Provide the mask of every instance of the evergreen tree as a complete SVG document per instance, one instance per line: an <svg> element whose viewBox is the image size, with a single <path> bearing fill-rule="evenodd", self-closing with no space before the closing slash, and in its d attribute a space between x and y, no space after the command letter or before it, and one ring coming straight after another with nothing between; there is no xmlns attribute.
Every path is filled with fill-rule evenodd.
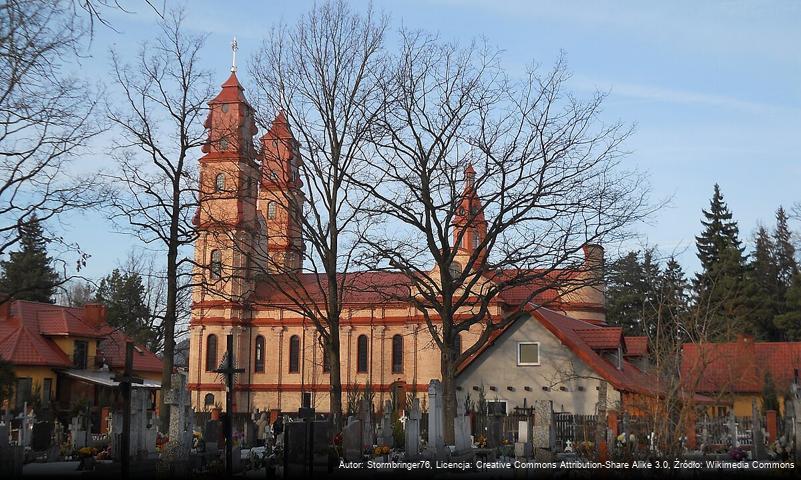
<svg viewBox="0 0 801 480"><path fill-rule="evenodd" d="M626 334L633 335L646 335L651 334L655 324L657 297L656 293L660 275L660 267L654 260L654 252L651 248L643 252L637 251L631 252L610 264L607 285L607 317L611 323L623 327Z"/></svg>
<svg viewBox="0 0 801 480"><path fill-rule="evenodd" d="M747 271L747 281L744 287L748 316L746 330L760 340L777 340L779 335L774 324L774 320L779 302L784 300L779 290L778 271L773 241L769 233L764 227L760 227L755 237L755 246Z"/></svg>
<svg viewBox="0 0 801 480"><path fill-rule="evenodd" d="M120 329L130 336L143 343L148 343L152 332L147 329L150 312L144 300L145 290L141 276L137 273L122 272L118 269L114 269L111 274L101 279L95 298L96 302L104 304L107 309L107 320L110 325Z"/></svg>
<svg viewBox="0 0 801 480"><path fill-rule="evenodd" d="M775 317L774 324L781 333L783 340L790 341L801 341L801 273L796 273L793 278L792 282L785 294L784 300L785 312L781 313Z"/></svg>
<svg viewBox="0 0 801 480"><path fill-rule="evenodd" d="M10 253L8 260L0 261L0 291L11 295L14 299L53 303L53 298L60 281L59 276L52 265L52 259L48 256L46 247L48 242L43 235L43 229L38 219L34 214L29 221L19 226L19 251Z"/></svg>
<svg viewBox="0 0 801 480"><path fill-rule="evenodd" d="M780 292L783 295L790 286L794 277L799 271L799 267L795 257L795 248L791 240L792 234L787 223L788 219L785 210L780 206L776 213L776 228L773 235L774 253Z"/></svg>
<svg viewBox="0 0 801 480"><path fill-rule="evenodd" d="M729 336L742 330L747 318L747 308L744 300L743 285L744 265L743 248L739 239L739 229L721 194L719 185L715 184L709 211L703 210L704 218L702 222L704 229L701 235L696 237L698 257L702 265L702 270L697 276L694 283L697 305L706 312L710 334L717 336Z"/></svg>
<svg viewBox="0 0 801 480"><path fill-rule="evenodd" d="M643 333L641 327L641 318L644 302L644 280L638 251L633 251L610 263L608 272L607 289L607 317L610 323L623 327L625 333L639 335Z"/></svg>
<svg viewBox="0 0 801 480"><path fill-rule="evenodd" d="M678 343L682 342L684 337L681 326L689 310L689 294L690 286L679 263L672 256L667 262L664 271L660 274L658 282L658 289L655 306L657 314L654 320L655 327L651 336L652 347L657 354L664 352L674 352Z"/></svg>

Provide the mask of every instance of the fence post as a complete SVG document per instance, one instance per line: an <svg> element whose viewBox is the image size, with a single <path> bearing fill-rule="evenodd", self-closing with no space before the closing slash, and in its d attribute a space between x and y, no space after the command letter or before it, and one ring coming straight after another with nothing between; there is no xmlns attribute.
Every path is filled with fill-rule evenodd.
<svg viewBox="0 0 801 480"><path fill-rule="evenodd" d="M611 438L610 443L613 447L616 439L619 434L618 427L618 412L615 410L609 410L607 413L607 427Z"/></svg>
<svg viewBox="0 0 801 480"><path fill-rule="evenodd" d="M775 442L778 438L778 421L777 412L774 410L766 410L766 425L768 436L768 442Z"/></svg>

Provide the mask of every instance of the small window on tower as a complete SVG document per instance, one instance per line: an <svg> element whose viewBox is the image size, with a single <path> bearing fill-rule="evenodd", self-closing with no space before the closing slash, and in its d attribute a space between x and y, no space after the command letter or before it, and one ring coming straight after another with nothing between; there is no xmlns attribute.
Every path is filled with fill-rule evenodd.
<svg viewBox="0 0 801 480"><path fill-rule="evenodd" d="M228 143L227 139L224 138L220 140L219 145L221 151L224 151L228 149Z"/></svg>
<svg viewBox="0 0 801 480"><path fill-rule="evenodd" d="M220 192L224 191L225 187L225 176L223 173L220 173L216 176L215 181L215 192Z"/></svg>
<svg viewBox="0 0 801 480"><path fill-rule="evenodd" d="M269 201L267 211L268 219L275 219L276 215L276 205L274 201Z"/></svg>
<svg viewBox="0 0 801 480"><path fill-rule="evenodd" d="M480 237L480 236L477 230L474 230L472 233L473 238L472 240L473 248L477 248L481 242Z"/></svg>
<svg viewBox="0 0 801 480"><path fill-rule="evenodd" d="M221 109L224 113L228 112L229 108L229 105L224 103L224 104L221 105Z"/></svg>
<svg viewBox="0 0 801 480"><path fill-rule="evenodd" d="M219 279L221 276L222 265L221 252L218 250L212 250L211 254L210 267L210 274L213 279Z"/></svg>

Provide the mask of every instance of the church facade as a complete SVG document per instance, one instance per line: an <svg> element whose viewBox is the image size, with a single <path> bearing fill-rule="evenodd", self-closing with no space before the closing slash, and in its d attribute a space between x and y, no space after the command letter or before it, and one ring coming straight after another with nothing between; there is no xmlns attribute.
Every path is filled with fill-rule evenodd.
<svg viewBox="0 0 801 480"><path fill-rule="evenodd" d="M329 383L327 363L314 325L261 275L271 270L261 259L268 258L286 268L301 270L304 247L298 220L304 200L298 170L301 159L289 123L280 111L256 148L254 114L234 71L211 103L206 127L210 138L200 162L200 206L194 220L199 232L195 247L195 286L190 327L189 384L193 406L200 411L224 404L225 385L216 371L223 359L227 335L233 336L236 364L245 371L238 375L234 395L236 411L273 410L294 411L305 401L324 413L329 407ZM460 366L459 372L466 380L458 388L469 392L485 381L500 392L518 392L513 402L525 391L529 401L570 391L558 387L545 390L544 385L555 369L540 353L555 348L610 381L619 398L638 389L624 377L639 372L620 330L606 326L603 283L580 288L543 308L530 304L531 315L499 336ZM343 405L347 405L347 393L371 385L377 404L395 394L424 393L430 380L440 377L440 356L422 315L409 302L391 301L368 291L345 293L341 330L341 378L343 385ZM360 272L361 281L374 285L404 282L400 274L384 272ZM601 246L585 246L585 263L600 268L604 260ZM573 387L575 395L587 395L586 409L594 409L596 388ZM516 369L502 373L503 363L487 360L487 356L508 356ZM461 346L472 345L481 332L471 330L460 335ZM510 313L501 295L491 313L502 316ZM467 234L461 248L471 249L478 239ZM503 385L492 385L493 373L506 374ZM313 273L298 273L299 277L316 284ZM469 206L471 185L467 184L462 198ZM549 338L521 340L518 335L543 335ZM537 328L521 328L521 322L537 322ZM519 361L532 355L536 343L536 361ZM636 350L645 355L640 340ZM560 298L558 291L545 294ZM479 224L475 235L483 234Z"/></svg>

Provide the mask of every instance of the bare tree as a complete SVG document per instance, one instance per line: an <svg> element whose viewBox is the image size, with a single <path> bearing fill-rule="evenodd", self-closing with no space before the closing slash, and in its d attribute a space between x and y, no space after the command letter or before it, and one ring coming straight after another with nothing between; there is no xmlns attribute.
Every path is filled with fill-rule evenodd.
<svg viewBox="0 0 801 480"><path fill-rule="evenodd" d="M348 291L352 290L356 275L351 274L354 253L360 246L360 239L371 222L360 207L365 199L364 192L353 188L351 179L366 166L363 154L372 124L383 107L383 99L376 78L383 73L386 19L369 9L363 14L354 13L342 0L317 5L292 27L282 25L274 30L254 59L252 72L266 112L281 111L299 143L283 150L275 146L284 141L274 124L263 139L262 158L261 201L273 202L280 211L289 212L293 225L307 248L289 245L291 258L273 253L254 264L263 266L265 275L261 276L270 287L284 293L289 302L282 307L298 312L316 328L330 367L330 410L336 425L341 428L342 408L342 389L340 369L340 319ZM272 117L261 120L269 128Z"/></svg>
<svg viewBox="0 0 801 480"><path fill-rule="evenodd" d="M0 5L0 256L19 241L20 227L27 225L35 218L47 225L67 211L86 208L95 204L97 197L92 194L92 179L76 175L68 169L71 161L81 153L87 142L101 131L94 119L97 98L86 83L69 71L71 62L77 62L88 29L69 1L24 1L10 0ZM77 246L50 231L46 238L50 244L57 243L67 251L79 253L78 269L83 266L87 257Z"/></svg>
<svg viewBox="0 0 801 480"><path fill-rule="evenodd" d="M114 76L121 98L108 105L108 117L119 133L112 153L118 161L117 171L104 174L113 187L110 202L114 220L125 230L131 232L163 254L163 269L166 284L162 323L163 333L163 364L162 389L170 389L179 299L183 288L190 288L191 282L181 282L181 275L189 273L192 262L181 248L194 243L196 232L192 219L197 207L197 183L192 155L205 141L203 121L207 110L206 103L211 96L212 86L210 73L200 67L200 53L207 36L188 35L183 29L184 12L172 10L160 24L160 33L157 38L142 45L133 65L124 64L116 52L112 54ZM169 411L161 405L162 430L167 428Z"/></svg>
<svg viewBox="0 0 801 480"><path fill-rule="evenodd" d="M621 145L630 132L620 124L604 125L597 118L603 98L599 93L584 103L562 90L568 77L563 59L545 74L532 67L521 81L509 79L501 66L498 52L478 42L463 48L420 33L404 32L396 64L389 71L382 86L387 106L375 123L372 138L375 148L370 154L373 177L366 181L355 179L371 200L370 211L389 219L387 228L368 231L369 254L359 259L366 268L399 271L411 285L402 296L420 312L439 351L445 401L446 441L452 440L456 401L454 378L459 364L477 352L494 334L525 314L525 310L546 302L541 293L555 290L565 295L600 284L600 259L585 261L584 245L618 241L632 223L649 213L642 176L620 169ZM457 336L468 329L480 333L476 342L457 352Z"/></svg>

